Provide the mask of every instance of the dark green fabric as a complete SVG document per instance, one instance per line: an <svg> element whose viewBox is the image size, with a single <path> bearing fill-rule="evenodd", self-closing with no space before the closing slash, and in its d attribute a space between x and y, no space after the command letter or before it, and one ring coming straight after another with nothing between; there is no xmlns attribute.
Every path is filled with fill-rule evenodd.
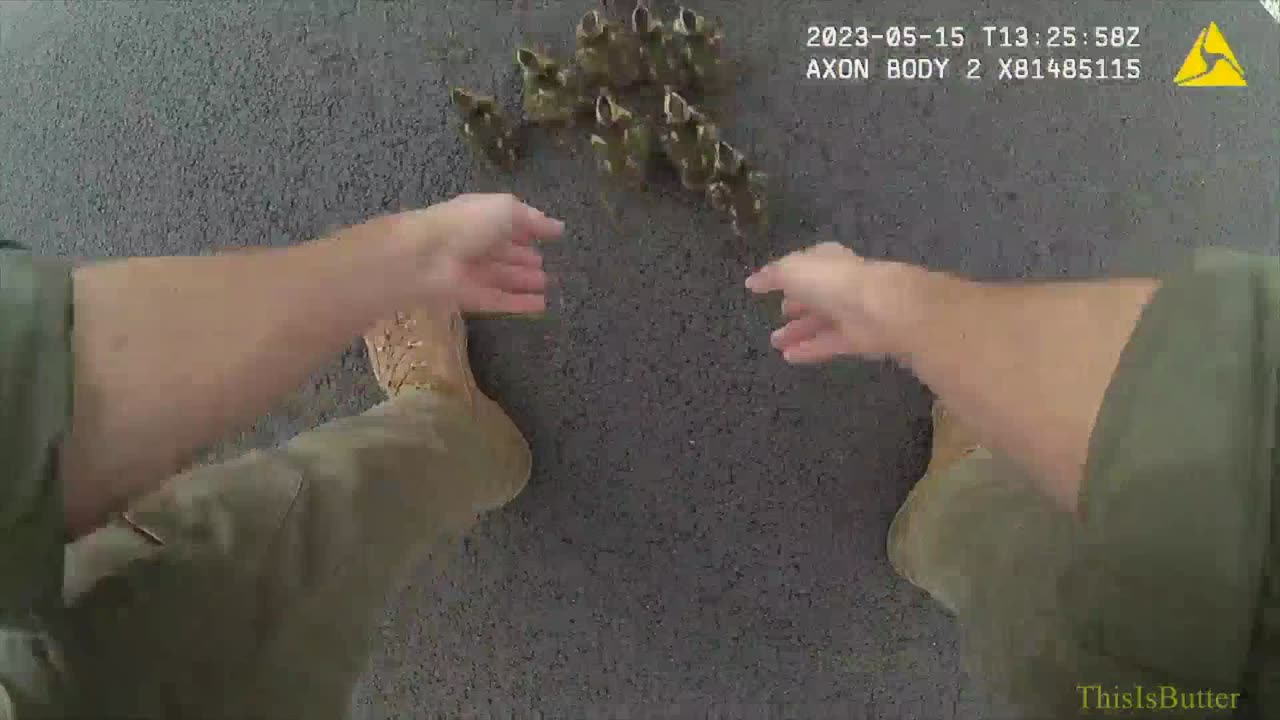
<svg viewBox="0 0 1280 720"><path fill-rule="evenodd" d="M57 618L62 605L64 542L63 503L56 470L56 448L69 423L71 407L71 327L72 291L69 265L40 259L7 243L0 253L0 469L0 634L0 697L0 712L31 718L55 715L65 695L60 676L60 656L49 625Z"/></svg>
<svg viewBox="0 0 1280 720"><path fill-rule="evenodd" d="M1246 698L1280 712L1261 668L1270 667L1280 650L1275 638L1277 560L1272 534L1275 506L1277 374L1280 370L1280 261L1212 251L1199 254L1191 271L1167 279L1144 312L1108 389L1092 438L1081 502L1083 513L1081 561L1063 586L1074 637L1098 661L1095 667L1133 667L1188 691L1245 692ZM1090 682L1087 666L1080 681Z"/></svg>

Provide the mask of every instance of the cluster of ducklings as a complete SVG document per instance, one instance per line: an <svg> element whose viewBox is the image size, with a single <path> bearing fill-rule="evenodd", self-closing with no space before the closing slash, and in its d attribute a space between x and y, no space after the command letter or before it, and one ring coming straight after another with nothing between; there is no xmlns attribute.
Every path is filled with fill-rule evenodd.
<svg viewBox="0 0 1280 720"><path fill-rule="evenodd" d="M766 226L766 174L752 167L741 152L722 139L719 127L685 97L693 93L712 93L723 84L722 36L719 29L705 17L682 6L669 27L652 15L647 0L637 0L629 28L605 18L599 10L588 11L578 23L573 61L567 66L549 55L524 47L515 56L523 77L523 108L527 122L547 128L563 128L591 124L590 144L602 170L632 186L641 186L649 179L654 159L666 158L687 190L703 195L714 208L729 215L737 234ZM462 117L462 134L480 154L503 169L513 168L519 153L514 126L503 117L495 99L455 87L451 99ZM620 94L647 89L661 92L661 109L646 117L621 103Z"/></svg>

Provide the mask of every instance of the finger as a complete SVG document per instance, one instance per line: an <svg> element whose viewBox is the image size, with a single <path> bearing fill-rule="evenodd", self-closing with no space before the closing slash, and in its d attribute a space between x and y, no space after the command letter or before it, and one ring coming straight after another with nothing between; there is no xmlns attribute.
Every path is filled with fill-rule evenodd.
<svg viewBox="0 0 1280 720"><path fill-rule="evenodd" d="M539 313L546 311L546 296L541 293L512 293L492 288L481 287L468 290L461 295L458 302L463 310L473 312L490 312L516 314Z"/></svg>
<svg viewBox="0 0 1280 720"><path fill-rule="evenodd" d="M790 291L791 282L789 278L795 275L797 264L802 266L810 250L804 250L791 253L764 266L747 279L746 286L752 291L759 294L777 291Z"/></svg>
<svg viewBox="0 0 1280 720"><path fill-rule="evenodd" d="M761 294L771 292L782 289L777 266L773 264L765 266L757 271L747 278L745 283L747 288L754 293Z"/></svg>
<svg viewBox="0 0 1280 720"><path fill-rule="evenodd" d="M794 318L802 316L811 313L812 309L806 304L790 299L783 299L782 306L782 312L785 317Z"/></svg>
<svg viewBox="0 0 1280 720"><path fill-rule="evenodd" d="M861 259L850 250L838 243L826 242L790 253L766 265L747 279L746 284L748 288L757 293L764 293L786 289L786 286L795 284L799 278L819 267L827 267L833 262Z"/></svg>
<svg viewBox="0 0 1280 720"><path fill-rule="evenodd" d="M542 255L538 250L530 246L518 245L511 245L496 253L494 258L498 263L534 268L541 268L543 263Z"/></svg>
<svg viewBox="0 0 1280 720"><path fill-rule="evenodd" d="M503 244L499 244L470 261L477 266L485 264L501 264L540 268L542 264L542 254L539 248L533 245L516 244L510 242Z"/></svg>
<svg viewBox="0 0 1280 720"><path fill-rule="evenodd" d="M746 287L756 293L766 293L786 289L787 281L787 276L791 274L790 268L796 264L797 259L807 257L814 248L810 248L790 253L769 263L758 270L746 280Z"/></svg>
<svg viewBox="0 0 1280 720"><path fill-rule="evenodd" d="M833 331L820 334L814 338L793 344L782 351L783 357L789 364L812 364L826 362L838 356L843 354L843 339Z"/></svg>
<svg viewBox="0 0 1280 720"><path fill-rule="evenodd" d="M771 334L771 345L780 350L785 350L789 347L812 339L824 332L833 330L831 323L824 317L812 314L791 321Z"/></svg>
<svg viewBox="0 0 1280 720"><path fill-rule="evenodd" d="M543 292L549 283L546 273L540 269L514 265L494 264L487 264L474 269L469 280L477 286L488 287L510 292Z"/></svg>
<svg viewBox="0 0 1280 720"><path fill-rule="evenodd" d="M563 232L565 226L563 222L549 217L535 208L521 203L517 208L513 226L514 232L513 241L521 245L527 245L534 242L554 240L560 237Z"/></svg>

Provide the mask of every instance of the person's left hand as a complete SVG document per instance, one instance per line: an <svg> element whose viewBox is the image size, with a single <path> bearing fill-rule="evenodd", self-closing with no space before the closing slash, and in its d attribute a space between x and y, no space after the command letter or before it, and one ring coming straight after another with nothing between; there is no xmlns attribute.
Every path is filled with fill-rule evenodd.
<svg viewBox="0 0 1280 720"><path fill-rule="evenodd" d="M427 208L385 217L393 236L412 264L414 293L424 300L454 302L465 312L536 313L545 311L548 280L542 266L542 255L535 243L556 238L563 232L564 224L523 203L510 194L467 194Z"/></svg>

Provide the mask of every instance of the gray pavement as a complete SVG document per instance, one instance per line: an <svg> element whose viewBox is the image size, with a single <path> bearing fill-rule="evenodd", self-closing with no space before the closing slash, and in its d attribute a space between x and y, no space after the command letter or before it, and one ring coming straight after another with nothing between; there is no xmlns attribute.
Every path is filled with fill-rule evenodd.
<svg viewBox="0 0 1280 720"><path fill-rule="evenodd" d="M824 239L840 239L862 252L992 277L1040 278L1157 270L1204 244L1278 252L1280 28L1258 2L881 2L706 0L701 7L722 19L744 75L723 108L728 133L778 179L778 227L766 239L737 243L723 223L667 186L642 197L604 192L581 144L573 154L540 140L514 177L480 169L459 143L445 103L447 86L465 83L516 101L509 49L519 37L562 45L585 0L528 0L520 13L507 1L363 3L1 3L0 20L0 231L48 253L99 256L154 255L293 243L378 212L423 205L468 190L510 189L569 222L567 240L550 252L561 290L546 320L476 322L473 339L479 375L530 437L538 460L530 489L507 510L489 519L448 563L424 563L390 600L369 672L354 701L361 717L463 715L577 717L826 717L979 718L996 713L959 667L958 633L949 619L888 569L882 542L892 513L925 465L930 395L903 372L870 363L794 370L770 353L766 338L777 309L746 296L740 282L760 259ZM967 49L915 51L919 57L950 57L954 76L971 56L984 62L985 80L817 82L802 77L808 58L863 53L806 48L806 26L817 23L967 27ZM983 25L1139 25L1141 48L1127 52L1079 51L1081 57L1139 57L1143 79L1124 84L995 80L996 57L1048 57L1048 49L983 49ZM273 442L330 417L360 411L376 400L355 345L278 410L220 453ZM1247 72L1248 88L1188 90L1170 82L1200 29L1217 21ZM866 52L876 64L911 52Z"/></svg>

